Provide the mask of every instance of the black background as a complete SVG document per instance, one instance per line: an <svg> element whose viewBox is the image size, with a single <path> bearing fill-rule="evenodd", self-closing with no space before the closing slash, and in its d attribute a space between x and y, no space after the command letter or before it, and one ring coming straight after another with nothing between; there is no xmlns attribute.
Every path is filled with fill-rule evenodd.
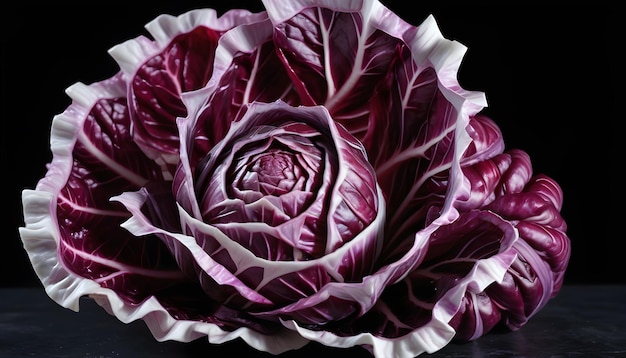
<svg viewBox="0 0 626 358"><path fill-rule="evenodd" d="M626 283L623 247L625 235L621 229L624 223L623 144L617 122L624 119L623 112L617 113L618 89L623 87L620 76L624 62L618 54L625 41L616 34L618 10L598 3L560 6L525 1L522 6L509 1L507 6L484 3L471 6L460 2L387 0L383 2L408 22L418 26L429 14L434 15L445 37L459 41L468 47L459 75L459 81L465 89L485 92L490 106L483 111L500 125L508 148L519 148L530 154L535 172L550 175L562 186L565 196L562 214L569 224L568 233L572 242L572 255L566 275L566 284ZM224 1L175 1L164 4L153 2L145 8L131 8L125 3L90 6L12 4L11 10L2 5L1 61L1 94L2 122L1 137L3 208L0 242L0 287L39 286L18 236L18 227L23 226L21 192L24 188L33 188L45 172L50 159L49 132L52 117L65 109L70 103L63 90L75 82L90 83L108 78L117 72L118 67L107 52L110 47L139 35L148 35L143 26L161 13L177 15L194 8L209 7L224 11ZM228 8L245 8L255 11L264 10L260 1L228 1Z"/></svg>

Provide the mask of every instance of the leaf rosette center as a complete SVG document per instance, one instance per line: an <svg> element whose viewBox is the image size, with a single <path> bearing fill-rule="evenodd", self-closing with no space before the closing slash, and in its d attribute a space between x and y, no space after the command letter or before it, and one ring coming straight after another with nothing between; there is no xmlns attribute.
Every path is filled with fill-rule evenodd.
<svg viewBox="0 0 626 358"><path fill-rule="evenodd" d="M355 237L376 219L379 206L375 174L360 143L332 119L323 107L290 107L283 103L257 105L241 121L235 122L226 137L196 164L194 188L203 222L215 226L226 235L252 251L256 256L275 261L298 261L318 258L332 252Z"/></svg>
<svg viewBox="0 0 626 358"><path fill-rule="evenodd" d="M233 176L233 183L237 185L232 188L237 191L235 195L245 198L249 195L251 200L257 200L264 196L280 196L295 190L301 191L306 189L305 186L307 179L307 169L314 170L318 168L309 168L304 160L303 156L296 153L291 153L281 148L273 148L266 153L263 153L251 158L247 164L238 166ZM315 170L313 174L318 173Z"/></svg>

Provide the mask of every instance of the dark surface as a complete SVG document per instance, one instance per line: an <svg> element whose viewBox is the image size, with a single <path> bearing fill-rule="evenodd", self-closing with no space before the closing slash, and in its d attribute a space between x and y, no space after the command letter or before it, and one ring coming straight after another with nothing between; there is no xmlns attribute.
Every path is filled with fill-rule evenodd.
<svg viewBox="0 0 626 358"><path fill-rule="evenodd" d="M362 348L342 349L333 349L313 343L297 351L292 351L276 356L254 350L241 341L234 341L221 345L213 345L202 339L189 343L169 342L156 342L142 321L137 321L125 325L107 313L88 298L83 298L79 313L60 307L47 297L43 289L31 288L0 289L0 358L40 357L173 357L310 357L372 357ZM626 285L573 285L567 286L519 331L503 333L491 333L473 342L465 344L451 344L435 354L425 354L419 357L626 357Z"/></svg>

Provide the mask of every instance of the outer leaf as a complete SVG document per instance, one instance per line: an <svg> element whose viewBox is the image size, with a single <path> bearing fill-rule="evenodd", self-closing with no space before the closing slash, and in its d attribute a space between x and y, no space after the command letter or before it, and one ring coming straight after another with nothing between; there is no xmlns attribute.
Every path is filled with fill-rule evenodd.
<svg viewBox="0 0 626 358"><path fill-rule="evenodd" d="M413 357L425 352L433 353L451 341L457 333L454 328L459 327L455 317L465 314L467 300L478 301L477 309L485 314L473 316L475 323L474 330L479 329L477 336L487 331L500 319L499 312L491 301L480 299L489 285L501 281L507 269L515 259L516 254L512 247L518 234L509 223L488 212L470 212L463 215L451 225L444 226L434 232L430 238L428 250L419 268L413 271L402 280L386 289L374 307L360 318L343 322L330 332L299 327L292 322L284 322L287 326L298 330L304 337L338 347L349 347L355 345L363 345L377 357Z"/></svg>
<svg viewBox="0 0 626 358"><path fill-rule="evenodd" d="M530 159L526 153L519 150L512 150L463 169L472 185L472 190L468 200L462 205L463 209L481 208L496 213L514 225L519 232L520 238L513 247L518 255L501 283L491 286L485 291L486 297L497 309L503 323L514 331L520 327L552 298L557 294L563 282L563 277L570 255L570 246L566 231L566 225L559 212L562 204L563 194L557 183L543 175L533 176ZM482 330L463 322L456 338L460 340L474 339L482 335Z"/></svg>
<svg viewBox="0 0 626 358"><path fill-rule="evenodd" d="M101 286L113 289L130 301L140 301L155 291L173 284L168 280L180 281L183 277L165 247L156 240L138 240L118 226L129 215L124 208L108 201L110 197L126 190L135 190L144 183L162 180L159 166L144 155L130 138L129 127L130 123L123 97L108 99L104 98L95 103L82 122L77 122L76 143L73 149L73 164L66 183L59 193L57 201L57 220L63 224L59 226L59 254L67 269L81 276L98 282ZM94 95L88 88L76 86L69 89L76 101L78 96L88 97ZM124 84L117 81L107 89L123 94ZM60 121L72 121L71 110L58 117ZM142 282L143 290L131 289L138 282ZM148 256L141 254L147 251L153 254Z"/></svg>
<svg viewBox="0 0 626 358"><path fill-rule="evenodd" d="M279 53L304 104L324 104L332 114L334 119L340 122L354 135L359 139L363 138L367 129L369 101L373 93L372 88L385 77L388 68L395 57L399 40L381 31L370 18L370 11L376 11L372 2L352 2L324 4L303 1L286 8L273 1L265 1L269 16L275 24L274 40L279 48Z"/></svg>
<svg viewBox="0 0 626 358"><path fill-rule="evenodd" d="M202 91L182 97L188 102L188 108L194 111L187 116L196 119L203 124L192 129L196 131L188 136L195 139L187 144L194 148L189 153L189 161L193 166L220 141L224 138L232 122L239 120L244 114L249 103L262 102L268 103L280 100L295 106L302 104L290 79L276 54L276 47L272 40L272 23L268 20L240 26L225 34L216 51L213 79Z"/></svg>
<svg viewBox="0 0 626 358"><path fill-rule="evenodd" d="M109 51L129 78L128 98L134 139L148 156L167 167L166 171L172 174L178 162L178 153L179 143L176 122L176 118L187 116L187 110L181 98L183 93L194 91L204 87L213 74L213 66L218 41L225 32L237 25L263 20L264 14L253 14L245 10L232 10L218 18L215 9L200 9L190 11L177 17L166 15L161 15L146 26L157 41L152 41L142 36L127 41L114 47Z"/></svg>
<svg viewBox="0 0 626 358"><path fill-rule="evenodd" d="M110 80L89 87L79 84L67 89L75 103L54 119L51 141L54 156L47 175L38 185L36 193L25 194L25 217L31 216L31 206L43 205L46 200L52 200L51 204L56 202L56 208L48 214L52 237L58 248L50 252L36 252L60 263L53 273L38 272L46 285L55 285L66 279L70 281L92 280L103 287L110 288L129 301L137 302L159 290L181 281L183 277L164 246L151 240L138 240L118 226L129 216L123 207L109 202L108 198L125 190L134 190L150 180L162 180L159 166L144 156L130 138L128 113L124 102L125 86L118 76ZM55 295L68 296L61 288L49 293L62 304L71 306L76 304ZM143 281L144 290L130 289L136 280ZM25 242L30 238L28 225L22 232ZM151 256L141 255L146 250L153 252Z"/></svg>

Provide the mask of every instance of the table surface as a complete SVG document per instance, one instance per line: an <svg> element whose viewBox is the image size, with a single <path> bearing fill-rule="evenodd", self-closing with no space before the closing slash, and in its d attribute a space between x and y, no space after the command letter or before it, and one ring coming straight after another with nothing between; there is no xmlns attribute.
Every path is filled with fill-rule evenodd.
<svg viewBox="0 0 626 358"><path fill-rule="evenodd" d="M49 358L66 357L221 357L225 356L278 358L320 356L325 358L340 357L355 357L372 358L363 348L335 349L312 343L299 350L286 352L277 356L255 350L240 341L233 341L220 345L210 344L205 338L188 343L170 341L158 342L152 337L144 323L140 321L124 324L108 314L89 298L82 298L80 311L76 312L63 308L52 301L41 288L0 288L0 358L43 357ZM626 357L626 285L574 285L563 287L558 296L551 301L520 330L506 333L491 333L475 341L464 344L450 344L434 354L425 354L419 357Z"/></svg>

